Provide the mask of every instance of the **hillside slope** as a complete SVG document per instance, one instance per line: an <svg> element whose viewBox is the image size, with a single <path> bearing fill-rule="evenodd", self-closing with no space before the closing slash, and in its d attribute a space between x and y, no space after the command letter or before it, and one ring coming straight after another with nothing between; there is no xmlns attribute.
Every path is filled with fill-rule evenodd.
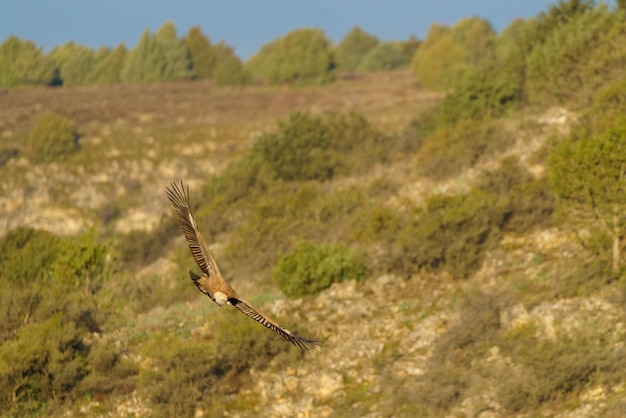
<svg viewBox="0 0 626 418"><path fill-rule="evenodd" d="M401 235L410 225L399 223L389 241L376 241L386 226L368 235L350 229L346 234L363 247L371 267L364 281L350 280L336 283L316 295L288 299L272 283L270 265L247 277L238 274L254 267L237 266L237 242L256 209L243 208L215 235L203 229L212 251L235 288L289 328L320 340L320 349L303 355L229 307L219 309L189 283L185 270L194 267L177 224L164 240L156 233L173 221L163 188L172 180L184 179L189 185L199 221L218 219L207 196L210 180L241 160L263 134L272 131L295 110L316 114L360 112L381 132L407 136L409 121L435 107L442 95L417 89L410 74L396 72L369 75L314 89L268 88L216 89L205 83L30 90L0 92L0 145L20 149L38 114L51 110L67 116L79 126L81 151L68 163L34 166L18 155L0 168L0 235L23 225L45 229L61 235L73 235L91 227L115 246L130 235L133 246L148 246L147 236L163 249L131 259L117 245L110 260L112 271L96 296L88 293L87 298L104 307L102 325L84 338L91 356L100 352L94 372L66 397L57 392L52 403L35 411L43 416L105 416L374 417L453 416L457 417L553 416L566 417L621 416L625 409L624 297L621 282L596 279L594 257L577 240L576 232L555 222L502 232L466 276L426 267L383 271L388 258L398 265L412 264L412 259L396 260L397 248L384 245L410 239ZM358 190L367 206L376 199L411 219L426 219L423 211L434 194L455 197L470 192L485 176L514 160L536 180L544 177L544 144L569 130L576 116L560 107L533 113L518 113L497 123L508 145L444 180L424 177L419 169L420 155L414 151L372 167L362 174L293 186L297 190L315 190L313 209L296 218L301 225L335 207L355 217L355 230L366 229L364 221L333 195ZM279 202L293 190L281 183L276 195L260 196ZM471 243L459 243L460 250L475 250ZM109 367L107 352L116 353ZM348 221L338 218L336 229Z"/></svg>

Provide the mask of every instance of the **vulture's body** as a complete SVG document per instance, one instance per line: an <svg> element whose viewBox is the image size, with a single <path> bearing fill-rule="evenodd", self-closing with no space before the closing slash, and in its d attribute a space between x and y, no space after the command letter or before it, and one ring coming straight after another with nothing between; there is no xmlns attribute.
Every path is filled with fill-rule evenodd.
<svg viewBox="0 0 626 418"><path fill-rule="evenodd" d="M167 189L166 194L177 214L179 220L183 228L184 234L196 263L204 274L200 276L190 271L190 277L199 290L204 293L220 306L227 304L232 305L247 316L262 324L302 350L308 350L316 345L316 341L301 338L275 322L244 299L240 297L227 281L223 278L217 267L199 230L191 211L188 190L181 181L180 187L173 182Z"/></svg>

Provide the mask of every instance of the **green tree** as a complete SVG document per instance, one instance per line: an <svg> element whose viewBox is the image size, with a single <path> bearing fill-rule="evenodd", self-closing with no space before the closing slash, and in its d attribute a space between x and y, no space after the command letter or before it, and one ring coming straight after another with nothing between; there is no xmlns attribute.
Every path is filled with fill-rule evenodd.
<svg viewBox="0 0 626 418"><path fill-rule="evenodd" d="M348 32L336 48L336 56L339 70L348 72L355 71L359 68L360 63L366 54L379 43L379 39L362 30L359 26L355 26L350 32Z"/></svg>
<svg viewBox="0 0 626 418"><path fill-rule="evenodd" d="M330 42L320 29L299 29L291 32L281 39L271 49L265 70L267 78L270 84L316 85L326 83L332 80L335 63L332 53Z"/></svg>
<svg viewBox="0 0 626 418"><path fill-rule="evenodd" d="M620 268L621 244L624 226L624 214L626 210L626 117L621 116L616 123L601 134L590 136L584 136L577 140L567 140L560 142L550 154L548 169L550 181L553 186L559 204L569 220L582 222L601 231L611 238L612 246L611 271L616 274Z"/></svg>
<svg viewBox="0 0 626 418"><path fill-rule="evenodd" d="M124 63L121 74L121 77L124 82L157 81L157 79L150 79L150 74L149 69L157 65L155 49L153 40L149 30L147 28L143 33L137 45L129 53L127 58Z"/></svg>
<svg viewBox="0 0 626 418"><path fill-rule="evenodd" d="M189 53L191 63L191 67L194 77L200 79L210 78L212 75L216 65L218 57L216 51L212 46L209 38L202 33L200 27L196 26L189 29L188 33L184 40Z"/></svg>
<svg viewBox="0 0 626 418"><path fill-rule="evenodd" d="M451 87L464 72L487 66L494 61L494 55L495 33L487 20L477 18L467 18L461 20L450 29L439 25L433 25L424 41L417 50L411 64L411 69L421 83L426 87L436 89L445 89Z"/></svg>
<svg viewBox="0 0 626 418"><path fill-rule="evenodd" d="M184 42L177 37L175 25L170 22L165 22L152 37L148 29L145 30L136 47L131 50L122 70L122 80L129 82L152 82L169 80L188 79L192 76L187 48Z"/></svg>
<svg viewBox="0 0 626 418"><path fill-rule="evenodd" d="M455 80L459 77L463 68L463 62L464 52L455 42L450 33L447 33L439 38L438 40L421 46L416 53L411 66L420 83L425 87L435 89L445 89L452 85Z"/></svg>
<svg viewBox="0 0 626 418"><path fill-rule="evenodd" d="M547 11L541 13L530 21L530 24L525 35L525 43L530 50L536 46L540 45L548 39L554 30L566 24L572 19L585 13L592 10L596 4L595 0L558 0L558 2L550 5Z"/></svg>
<svg viewBox="0 0 626 418"><path fill-rule="evenodd" d="M9 36L0 46L0 87L14 87L18 85L34 85L49 84L54 77L54 64L42 53L42 49L37 47L32 41L22 40L14 36Z"/></svg>
<svg viewBox="0 0 626 418"><path fill-rule="evenodd" d="M93 50L88 47L69 42L61 46L55 48L48 54L49 58L53 61L58 71L63 84L68 86L73 85L83 85L89 82L89 76L93 71L96 61L96 56Z"/></svg>
<svg viewBox="0 0 626 418"><path fill-rule="evenodd" d="M90 77L91 82L97 84L116 84L122 82L122 70L128 55L128 51L124 43L121 43L112 51L107 48L104 48L97 53L96 62L92 73Z"/></svg>
<svg viewBox="0 0 626 418"><path fill-rule="evenodd" d="M165 22L156 32L154 36L154 42L158 56L158 67L154 69L159 80L174 80L187 79L191 77L191 65L187 48L182 40L178 38L175 25L171 22Z"/></svg>
<svg viewBox="0 0 626 418"><path fill-rule="evenodd" d="M245 85L248 81L248 77L244 69L243 64L239 58L233 55L231 55L223 59L214 70L213 79L216 85L220 86L235 85Z"/></svg>
<svg viewBox="0 0 626 418"><path fill-rule="evenodd" d="M471 18L466 18L462 19L452 27L451 33L456 43L464 52L464 64L471 68L480 68L492 63L494 59L494 47L496 34L489 22L484 19L475 17Z"/></svg>
<svg viewBox="0 0 626 418"><path fill-rule="evenodd" d="M265 44L252 56L245 62L244 66L246 73L250 74L253 78L258 79L268 80L271 72L271 64L272 56L276 47L280 41L280 39L276 39L273 41Z"/></svg>

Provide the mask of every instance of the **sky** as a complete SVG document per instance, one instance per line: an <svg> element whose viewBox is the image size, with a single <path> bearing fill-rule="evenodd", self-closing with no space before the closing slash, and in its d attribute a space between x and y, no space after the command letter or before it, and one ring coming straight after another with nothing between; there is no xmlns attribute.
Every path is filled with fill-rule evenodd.
<svg viewBox="0 0 626 418"><path fill-rule="evenodd" d="M528 18L534 16L558 0L311 0L126 0L0 0L0 42L12 35L31 40L46 51L70 41L96 48L103 46L114 47L121 42L132 48L146 28L153 32L167 20L174 22L181 38L191 26L199 26L212 42L225 41L243 59L249 58L264 44L297 28L313 27L322 29L329 38L338 43L355 24L382 40L406 40L412 34L423 40L431 23L451 25L463 17L478 16L489 20L496 31L502 31L515 17ZM613 8L616 0L609 0L608 4Z"/></svg>

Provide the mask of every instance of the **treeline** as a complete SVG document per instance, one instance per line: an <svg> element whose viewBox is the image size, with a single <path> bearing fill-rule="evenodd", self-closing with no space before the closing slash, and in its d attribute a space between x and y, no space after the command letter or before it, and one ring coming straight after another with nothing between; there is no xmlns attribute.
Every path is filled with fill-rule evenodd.
<svg viewBox="0 0 626 418"><path fill-rule="evenodd" d="M175 25L170 22L166 22L153 34L146 28L135 48L129 49L122 43L114 48L103 47L96 51L88 47L69 42L61 46L56 47L46 54L31 41L10 37L0 44L0 86L7 88L32 85L68 85L113 84L128 82L152 82L173 80L214 78L217 83L226 84L241 83L245 81L242 62L234 53L234 49L222 42L215 44L196 27L192 27L182 39L178 37Z"/></svg>
<svg viewBox="0 0 626 418"><path fill-rule="evenodd" d="M412 36L406 41L382 41L356 26L335 46L320 29L297 29L264 45L244 63L225 42L212 43L199 27L192 27L184 37L179 38L174 23L166 22L153 34L146 30L135 47L129 50L123 43L114 48L103 47L96 51L88 47L69 42L45 53L31 41L10 37L0 44L0 87L6 88L29 85L68 85L109 84L210 78L218 85L233 85L259 81L269 84L313 85L330 82L340 73L379 71L409 68L424 87L434 89L450 89L469 78L475 79L495 70L499 78L494 100L504 100L524 94L528 98L550 95L565 99L586 94L605 80L607 68L615 68L615 63L622 59L621 6L615 11L592 0L560 1L547 11L529 20L515 20L498 35L487 20L476 17L462 19L451 27L433 24L423 42Z"/></svg>
<svg viewBox="0 0 626 418"><path fill-rule="evenodd" d="M68 85L113 84L131 82L152 82L187 79L211 79L219 85L236 85L258 80L271 84L318 84L331 81L337 72L372 71L390 70L407 67L420 42L414 36L405 42L392 42L382 41L358 27L353 28L338 45L334 46L321 30L313 29L295 30L265 45L246 64L234 53L234 49L223 42L215 44L197 27L192 27L183 38L179 38L174 23L166 22L153 34L146 29L135 47L129 50L123 42L115 48L103 47L96 51L88 47L70 42L53 49L47 54L33 42L12 36L0 44L0 87L7 88L32 85Z"/></svg>

